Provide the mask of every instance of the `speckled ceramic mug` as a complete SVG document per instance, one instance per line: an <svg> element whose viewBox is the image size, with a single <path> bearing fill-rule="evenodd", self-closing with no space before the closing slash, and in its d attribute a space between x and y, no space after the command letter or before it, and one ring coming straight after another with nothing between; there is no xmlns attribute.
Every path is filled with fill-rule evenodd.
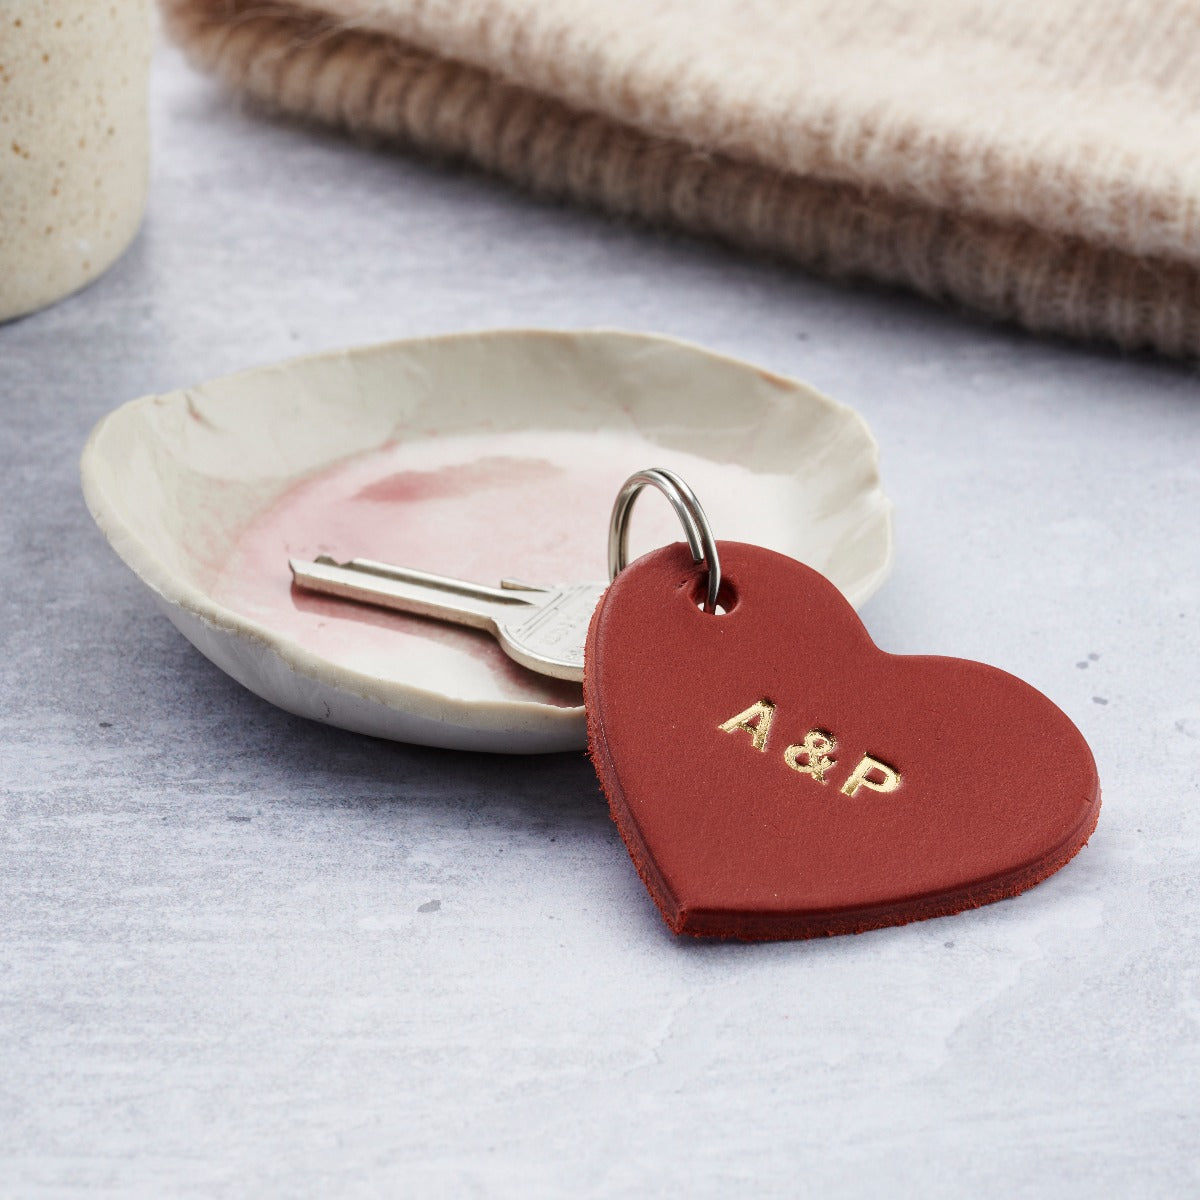
<svg viewBox="0 0 1200 1200"><path fill-rule="evenodd" d="M33 311L84 286L109 267L133 239L143 213L148 175L147 85L151 46L150 0L12 0L0 4L0 321Z"/></svg>

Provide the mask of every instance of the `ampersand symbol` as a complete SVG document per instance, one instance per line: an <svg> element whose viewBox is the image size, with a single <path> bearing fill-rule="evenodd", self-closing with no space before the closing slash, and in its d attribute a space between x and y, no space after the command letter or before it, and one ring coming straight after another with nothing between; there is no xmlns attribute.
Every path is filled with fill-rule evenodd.
<svg viewBox="0 0 1200 1200"><path fill-rule="evenodd" d="M784 753L784 759L788 766L801 773L808 773L819 783L826 784L825 772L833 766L836 760L828 755L836 748L837 743L832 735L819 729L813 729L806 734L802 744L795 744L788 746ZM798 760L802 757L806 760L802 763Z"/></svg>

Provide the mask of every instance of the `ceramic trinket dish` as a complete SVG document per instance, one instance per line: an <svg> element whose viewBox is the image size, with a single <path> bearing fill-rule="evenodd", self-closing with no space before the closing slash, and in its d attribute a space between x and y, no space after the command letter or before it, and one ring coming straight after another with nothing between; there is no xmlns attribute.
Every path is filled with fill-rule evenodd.
<svg viewBox="0 0 1200 1200"><path fill-rule="evenodd" d="M83 454L82 478L89 509L117 552L151 590L175 626L213 662L258 695L294 713L363 733L436 746L502 752L548 752L584 746L585 724L580 686L533 674L511 661L487 633L300 592L292 588L288 557L368 557L491 584L506 576L539 584L606 579L605 537L612 500L625 477L650 463L675 468L703 490L711 514L729 536L773 548L816 567L855 604L867 599L887 574L891 551L890 506L879 485L876 446L861 417L806 386L671 338L627 333L505 331L412 340L300 359L128 403L98 423ZM672 514L646 504L633 524L634 552L678 539Z"/></svg>

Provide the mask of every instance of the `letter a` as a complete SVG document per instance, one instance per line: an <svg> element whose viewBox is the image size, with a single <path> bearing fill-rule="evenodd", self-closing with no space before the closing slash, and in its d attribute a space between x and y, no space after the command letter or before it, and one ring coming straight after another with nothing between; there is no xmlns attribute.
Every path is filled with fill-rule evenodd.
<svg viewBox="0 0 1200 1200"><path fill-rule="evenodd" d="M840 789L843 795L853 797L862 786L880 793L889 793L894 791L900 786L901 776L897 770L868 755L864 756ZM883 777L876 779L871 778L873 772Z"/></svg>
<svg viewBox="0 0 1200 1200"><path fill-rule="evenodd" d="M752 745L755 750L765 752L769 734L775 711L775 705L771 701L763 699L719 725L720 729L731 734L742 729L752 735Z"/></svg>

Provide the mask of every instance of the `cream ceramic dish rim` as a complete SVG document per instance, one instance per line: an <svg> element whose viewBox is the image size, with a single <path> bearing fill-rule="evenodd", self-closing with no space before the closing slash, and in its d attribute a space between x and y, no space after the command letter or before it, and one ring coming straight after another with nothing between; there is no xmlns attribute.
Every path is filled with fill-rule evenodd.
<svg viewBox="0 0 1200 1200"><path fill-rule="evenodd" d="M170 396L184 396L202 384L151 394L129 400L100 419L91 431L81 456L81 482L85 501L94 520L119 557L160 600L196 618L209 629L258 644L294 674L403 716L442 727L488 734L547 732L544 740L570 744L569 737L582 731L583 706L562 707L526 700L479 703L455 699L425 687L375 677L332 662L262 624L214 601L206 591L175 574L123 520L118 505L110 500L102 475L107 464L100 447L110 423ZM469 330L422 337L404 338L316 352L240 370L205 383L226 382L331 359L455 341L525 338L572 341L600 336L652 344L669 344L743 370L752 371L786 389L796 390L798 381L681 338L603 327L573 330L528 327ZM859 426L870 463L870 479L879 499L884 536L883 556L875 569L849 599L856 608L876 591L891 569L893 553L892 503L882 490L878 469L878 446L866 422L855 410L802 383L802 390ZM363 451L328 459L321 470Z"/></svg>

